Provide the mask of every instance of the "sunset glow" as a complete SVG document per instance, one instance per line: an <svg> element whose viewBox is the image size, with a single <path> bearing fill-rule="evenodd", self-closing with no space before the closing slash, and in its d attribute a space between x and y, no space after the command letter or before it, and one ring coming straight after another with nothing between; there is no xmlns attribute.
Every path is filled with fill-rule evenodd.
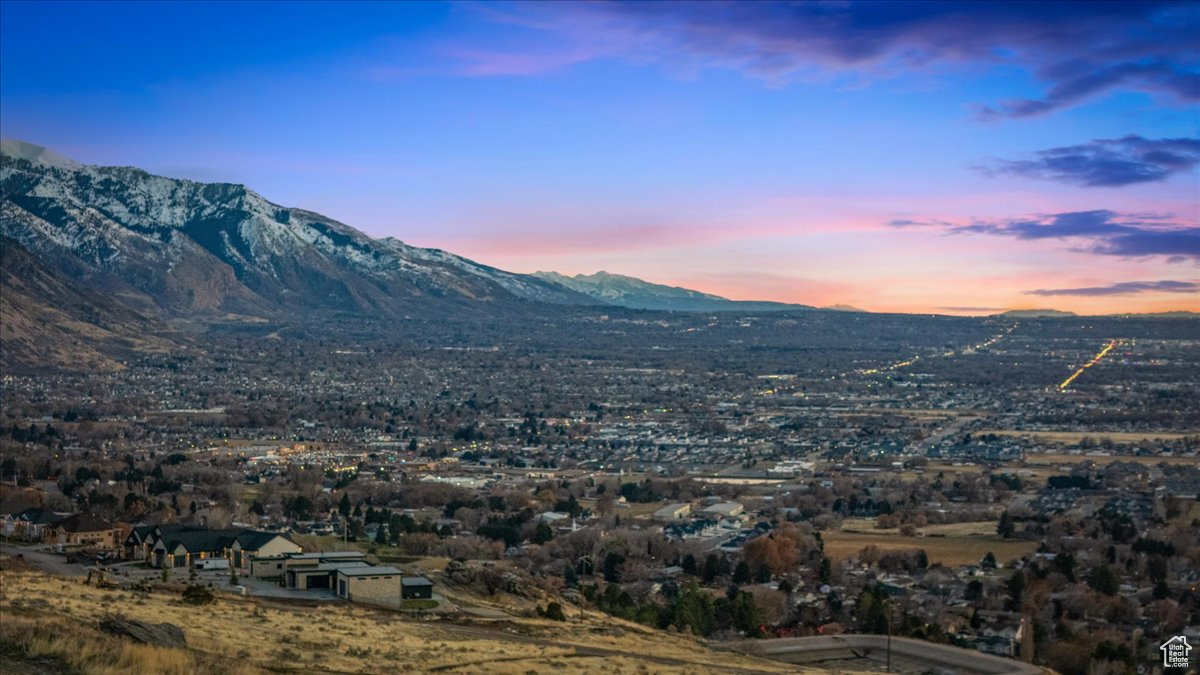
<svg viewBox="0 0 1200 675"><path fill-rule="evenodd" d="M1057 3L921 4L893 13L888 5L623 3L297 4L284 14L267 4L5 3L0 47L0 110L4 136L35 143L88 163L137 166L172 177L244 183L276 203L321 212L373 235L446 250L510 271L612 272L738 299L852 306L873 311L966 314L1049 307L1081 313L1200 311L1200 196L1195 37L1200 11L1195 4L1107 3L1078 11Z"/></svg>

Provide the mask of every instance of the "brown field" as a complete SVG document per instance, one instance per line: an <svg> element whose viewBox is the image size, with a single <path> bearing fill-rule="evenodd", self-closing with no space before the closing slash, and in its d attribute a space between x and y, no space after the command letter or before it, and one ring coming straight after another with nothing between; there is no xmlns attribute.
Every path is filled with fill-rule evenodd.
<svg viewBox="0 0 1200 675"><path fill-rule="evenodd" d="M938 524L928 525L918 529L918 535L927 537L932 536L947 537L990 536L996 533L997 521L988 520L957 523ZM871 518L844 519L840 532L899 536L899 528L879 529L875 527L875 519Z"/></svg>
<svg viewBox="0 0 1200 675"><path fill-rule="evenodd" d="M1130 443L1151 440L1176 440L1191 436L1200 436L1200 431L1184 432L1097 432L1051 431L1000 430L981 430L973 434L978 435L992 434L1000 436L1014 436L1035 438L1054 443L1071 444L1077 444L1085 438L1090 438L1098 442L1107 439L1115 443Z"/></svg>
<svg viewBox="0 0 1200 675"><path fill-rule="evenodd" d="M538 672L581 673L620 673L797 672L793 666L712 649L700 640L647 628L567 606L568 623L521 617L496 621L416 621L397 614L340 603L304 608L239 596L218 596L216 603L199 607L182 603L177 592L140 593L89 586L76 579L60 578L8 566L0 575L0 655L5 673L75 672L92 674L221 672L226 673L301 672L374 673L517 673ZM185 630L188 649L140 645L99 632L99 620L110 613L153 623L169 622Z"/></svg>
<svg viewBox="0 0 1200 675"><path fill-rule="evenodd" d="M904 537L885 530L874 533L831 531L822 533L826 554L837 561L856 556L865 546L874 545L884 552L925 549L930 563L940 563L947 566L955 566L977 563L990 550L1001 563L1017 559L1036 549L1036 542L1005 540L993 534L985 536L924 536Z"/></svg>
<svg viewBox="0 0 1200 675"><path fill-rule="evenodd" d="M1157 465L1161 463L1182 466L1200 466L1200 457L1164 457L1142 456L1104 455L1080 455L1057 453L1028 453L1026 457L1026 465L1071 465L1086 461L1090 461L1100 465L1104 465L1116 462L1126 462L1150 465Z"/></svg>

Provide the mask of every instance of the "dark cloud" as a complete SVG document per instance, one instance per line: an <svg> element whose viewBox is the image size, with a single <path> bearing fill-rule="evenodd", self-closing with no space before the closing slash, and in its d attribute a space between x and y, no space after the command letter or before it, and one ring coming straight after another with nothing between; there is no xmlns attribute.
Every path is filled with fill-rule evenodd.
<svg viewBox="0 0 1200 675"><path fill-rule="evenodd" d="M953 226L953 223L943 221L931 220L919 220L898 219L885 222L887 226L898 228L913 227L946 227Z"/></svg>
<svg viewBox="0 0 1200 675"><path fill-rule="evenodd" d="M1164 180L1177 172L1189 170L1200 162L1200 140L1185 138L1152 140L1133 135L1117 139L1098 139L1085 144L1053 148L1036 153L1036 159L1024 160L995 160L979 168L986 173L1014 175L1093 187L1111 187Z"/></svg>
<svg viewBox="0 0 1200 675"><path fill-rule="evenodd" d="M984 117L1025 117L1050 112L1114 89L1166 94L1185 102L1200 100L1200 53L1196 48L1196 36L1200 30L1200 3L1148 2L809 2L529 3L498 19L564 35L576 49L583 44L591 57L618 57L645 63L657 62L684 71L706 68L730 68L776 83L839 71L873 78L952 64L1015 65L1029 70L1045 87L1041 97L1013 100L978 107Z"/></svg>
<svg viewBox="0 0 1200 675"><path fill-rule="evenodd" d="M1024 294L1042 296L1102 296L1125 295L1154 292L1161 293L1188 293L1193 294L1200 293L1200 283L1183 281L1164 280L1162 281L1121 282L1103 286L1063 289L1039 289L1025 292Z"/></svg>
<svg viewBox="0 0 1200 675"><path fill-rule="evenodd" d="M980 222L953 228L954 232L1003 235L1024 239L1065 238L1074 237L1115 237L1140 231L1137 227L1119 222L1119 215L1114 212L1105 210L1069 212L1029 219L1019 219L1000 222Z"/></svg>
<svg viewBox="0 0 1200 675"><path fill-rule="evenodd" d="M1027 240L1058 239L1084 242L1078 249L1096 254L1129 257L1164 256L1174 260L1200 259L1200 227L1171 222L1167 217L1151 214L1118 213L1108 210L1093 210L1034 216L1026 218L990 221L978 221L965 225L946 225L938 221L898 221L904 223L925 223L938 226L948 234L977 234L1009 237ZM897 221L891 221L884 224L896 227Z"/></svg>

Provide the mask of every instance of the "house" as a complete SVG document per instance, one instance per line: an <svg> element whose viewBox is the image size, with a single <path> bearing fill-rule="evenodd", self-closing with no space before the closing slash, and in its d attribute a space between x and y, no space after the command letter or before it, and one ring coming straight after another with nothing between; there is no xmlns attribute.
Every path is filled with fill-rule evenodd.
<svg viewBox="0 0 1200 675"><path fill-rule="evenodd" d="M212 529L163 524L145 537L150 546L150 554L147 560L153 567L188 567L195 561L215 557L229 558L233 567L243 573L249 572L250 561L259 556L267 557L284 554L302 552L302 547L281 534L244 529Z"/></svg>
<svg viewBox="0 0 1200 675"><path fill-rule="evenodd" d="M249 576L256 578L277 578L288 582L288 586L295 587L288 578L288 570L312 567L325 563L344 563L365 562L365 553L358 551L345 551L339 552L289 553L268 556L260 555L251 558L249 566Z"/></svg>
<svg viewBox="0 0 1200 675"><path fill-rule="evenodd" d="M155 529L155 525L143 524L132 526L130 533L126 538L124 544L124 558L128 560L145 560L148 556L152 543L148 543L148 538L151 537Z"/></svg>
<svg viewBox="0 0 1200 675"><path fill-rule="evenodd" d="M290 566L285 571L286 587L300 590L321 589L332 589L336 583L338 571L372 567L365 561L361 559L356 561L330 562L321 562L311 565Z"/></svg>
<svg viewBox="0 0 1200 675"><path fill-rule="evenodd" d="M43 540L45 533L45 529L50 525L64 518L67 514L56 513L42 508L28 508L18 513L5 515L3 527L5 534L16 538L34 540Z"/></svg>
<svg viewBox="0 0 1200 675"><path fill-rule="evenodd" d="M115 551L119 549L123 541L123 531L121 527L91 514L83 513L62 518L45 528L45 541L66 546L84 546Z"/></svg>
<svg viewBox="0 0 1200 675"><path fill-rule="evenodd" d="M244 572L248 572L250 561L257 557L270 557L280 555L302 553L302 547L283 535L278 533L249 530L243 530L236 535L230 547L233 566Z"/></svg>
<svg viewBox="0 0 1200 675"><path fill-rule="evenodd" d="M433 583L429 580L423 577L404 577L401 579L402 599L428 599L432 598Z"/></svg>
<svg viewBox="0 0 1200 675"><path fill-rule="evenodd" d="M155 534L150 557L146 562L155 567L190 567L194 561L215 557L227 557L229 546L236 531L226 530L212 530L205 528L175 526L161 526Z"/></svg>
<svg viewBox="0 0 1200 675"><path fill-rule="evenodd" d="M370 565L360 567L343 567L336 570L337 595L348 600L363 602L397 602L401 597L401 586L402 572L394 567L387 566L375 567Z"/></svg>

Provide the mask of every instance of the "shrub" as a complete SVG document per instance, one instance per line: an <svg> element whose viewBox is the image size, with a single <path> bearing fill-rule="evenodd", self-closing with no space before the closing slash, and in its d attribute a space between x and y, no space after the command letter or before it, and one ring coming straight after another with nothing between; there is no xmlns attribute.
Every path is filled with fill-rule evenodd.
<svg viewBox="0 0 1200 675"><path fill-rule="evenodd" d="M204 586L196 585L189 585L183 592L182 596L184 603L195 605L205 605L213 603L215 599L211 591Z"/></svg>

